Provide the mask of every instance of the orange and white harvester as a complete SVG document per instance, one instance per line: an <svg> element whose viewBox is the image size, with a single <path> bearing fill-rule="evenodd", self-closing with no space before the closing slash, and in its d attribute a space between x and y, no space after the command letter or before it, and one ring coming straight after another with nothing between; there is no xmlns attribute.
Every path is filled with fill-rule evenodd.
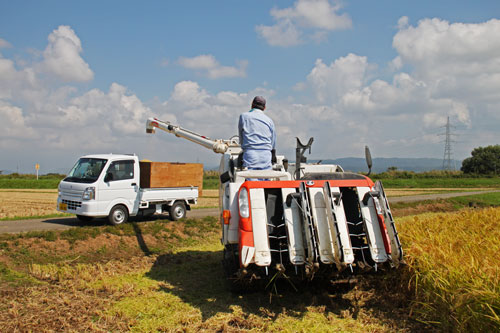
<svg viewBox="0 0 500 333"><path fill-rule="evenodd" d="M395 268L403 261L403 252L389 204L381 182L374 182L366 176L344 171L339 165L307 164L303 153L311 148L312 138L304 146L297 137L296 162L291 164L283 155L274 157L272 170L248 170L242 167L240 161L241 148L236 137L226 140L215 140L157 118L148 118L146 126L147 133L154 133L157 128L191 141L221 154L220 169L220 215L222 234L221 241L224 246L223 264L228 278L238 282L274 278L278 276L301 279L311 279L318 276L337 278L369 271L376 271L383 267ZM371 169L371 156L366 147L367 164Z"/></svg>

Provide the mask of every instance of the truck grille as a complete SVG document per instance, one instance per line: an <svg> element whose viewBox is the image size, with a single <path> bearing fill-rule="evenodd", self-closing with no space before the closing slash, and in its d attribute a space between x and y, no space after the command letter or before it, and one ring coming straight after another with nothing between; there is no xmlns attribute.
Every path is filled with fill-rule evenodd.
<svg viewBox="0 0 500 333"><path fill-rule="evenodd" d="M64 199L61 201L66 204L67 204L68 208L68 210L76 210L76 209L81 207L82 205L82 203L78 201L72 201Z"/></svg>
<svg viewBox="0 0 500 333"><path fill-rule="evenodd" d="M61 196L66 197L76 198L80 199L82 197L83 191L73 190L69 190L65 189L60 191L61 192Z"/></svg>

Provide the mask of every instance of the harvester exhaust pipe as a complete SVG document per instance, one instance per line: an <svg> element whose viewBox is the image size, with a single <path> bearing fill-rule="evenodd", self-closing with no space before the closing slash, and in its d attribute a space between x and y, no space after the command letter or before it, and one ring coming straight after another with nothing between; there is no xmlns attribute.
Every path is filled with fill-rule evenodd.
<svg viewBox="0 0 500 333"><path fill-rule="evenodd" d="M372 164L372 159L370 151L368 146L365 146L365 157L367 165L369 169L367 176L369 176L371 172Z"/></svg>

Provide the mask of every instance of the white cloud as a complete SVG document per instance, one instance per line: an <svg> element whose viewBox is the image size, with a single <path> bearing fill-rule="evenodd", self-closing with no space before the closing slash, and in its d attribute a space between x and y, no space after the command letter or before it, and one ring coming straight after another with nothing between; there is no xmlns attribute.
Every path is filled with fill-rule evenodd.
<svg viewBox="0 0 500 333"><path fill-rule="evenodd" d="M333 61L330 65L326 65L322 59L317 59L314 67L307 77L307 80L313 88L317 97L320 102L331 102L336 100L348 92L360 88L363 84L366 78L367 71L369 68L366 57L358 56L352 53Z"/></svg>
<svg viewBox="0 0 500 333"><path fill-rule="evenodd" d="M409 23L409 18L406 16L402 16L398 21L398 22L397 26L399 30L407 28Z"/></svg>
<svg viewBox="0 0 500 333"><path fill-rule="evenodd" d="M177 62L182 66L189 69L200 70L208 77L212 79L226 78L241 77L246 77L246 69L248 64L247 60L237 61L237 67L227 66L223 66L217 61L213 55L207 54L209 55L201 55L194 57L190 58L186 57L180 57Z"/></svg>
<svg viewBox="0 0 500 333"><path fill-rule="evenodd" d="M31 127L27 126L21 108L13 106L8 103L4 101L0 100L0 147L7 148L11 143L11 141L27 141L36 137L35 132Z"/></svg>
<svg viewBox="0 0 500 333"><path fill-rule="evenodd" d="M270 26L260 25L256 27L256 32L267 41L268 44L272 46L278 46L285 47L298 45L302 43L301 37L301 33L293 23L289 20L284 19L279 21L274 25Z"/></svg>
<svg viewBox="0 0 500 333"><path fill-rule="evenodd" d="M81 57L82 50L81 41L70 27L61 25L48 36L49 43L43 53L44 60L40 67L42 71L55 75L64 81L71 82L69 81L82 82L92 80L94 75L88 64Z"/></svg>
<svg viewBox="0 0 500 333"><path fill-rule="evenodd" d="M337 0L332 3L328 0L299 0L295 2L293 7L282 9L273 8L270 13L276 22L275 24L270 26L262 25L258 25L256 28L257 33L267 41L271 46L280 46L284 47L297 45L303 42L302 36L306 35L306 39L310 39L319 42L325 40L327 32L335 30L339 30L351 28L352 24L350 17L346 13L338 14L342 6Z"/></svg>
<svg viewBox="0 0 500 333"><path fill-rule="evenodd" d="M1 38L0 39L0 48L9 48L13 46L7 41Z"/></svg>
<svg viewBox="0 0 500 333"><path fill-rule="evenodd" d="M0 53L0 99L9 99L18 96L25 95L28 99L30 94L43 88L40 85L33 68L27 67L20 70L17 70L13 61L9 59L3 58Z"/></svg>
<svg viewBox="0 0 500 333"><path fill-rule="evenodd" d="M427 81L429 85L433 85L436 93L456 98L464 97L463 93L467 92L467 98L477 98L478 96L497 95L497 88L500 83L500 30L500 20L493 19L486 22L474 24L455 23L451 24L446 21L435 18L421 20L416 27L410 26L403 28L394 36L393 45L398 52L402 63L414 66L414 75Z"/></svg>
<svg viewBox="0 0 500 333"><path fill-rule="evenodd" d="M200 88L199 83L192 81L181 81L175 85L174 90L171 97L172 101L182 103L183 105L196 106L203 104L205 100L209 97L206 91Z"/></svg>
<svg viewBox="0 0 500 333"><path fill-rule="evenodd" d="M104 136L117 135L136 135L143 132L144 128L145 119L151 115L151 110L144 105L137 96L127 92L127 88L114 82L110 87L108 92L105 93L97 89L93 89L81 96L72 99L64 106L59 107L63 115L60 119L59 123L63 126L73 128L92 127L92 126L106 130L110 130L113 132L104 133Z"/></svg>

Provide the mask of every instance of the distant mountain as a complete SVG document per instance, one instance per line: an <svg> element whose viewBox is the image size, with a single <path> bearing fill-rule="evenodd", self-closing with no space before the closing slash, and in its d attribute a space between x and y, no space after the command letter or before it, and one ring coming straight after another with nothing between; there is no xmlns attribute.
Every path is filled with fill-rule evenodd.
<svg viewBox="0 0 500 333"><path fill-rule="evenodd" d="M434 158L373 158L372 172L378 173L386 171L390 167L395 167L399 170L421 172L435 170L441 170L443 165L443 160ZM360 172L366 172L368 169L364 158L358 158L349 157L345 158L341 158L332 160L323 160L321 164L339 164L345 171ZM457 160L453 160L456 170L460 169L462 161ZM317 160L309 160L309 162L317 162Z"/></svg>

